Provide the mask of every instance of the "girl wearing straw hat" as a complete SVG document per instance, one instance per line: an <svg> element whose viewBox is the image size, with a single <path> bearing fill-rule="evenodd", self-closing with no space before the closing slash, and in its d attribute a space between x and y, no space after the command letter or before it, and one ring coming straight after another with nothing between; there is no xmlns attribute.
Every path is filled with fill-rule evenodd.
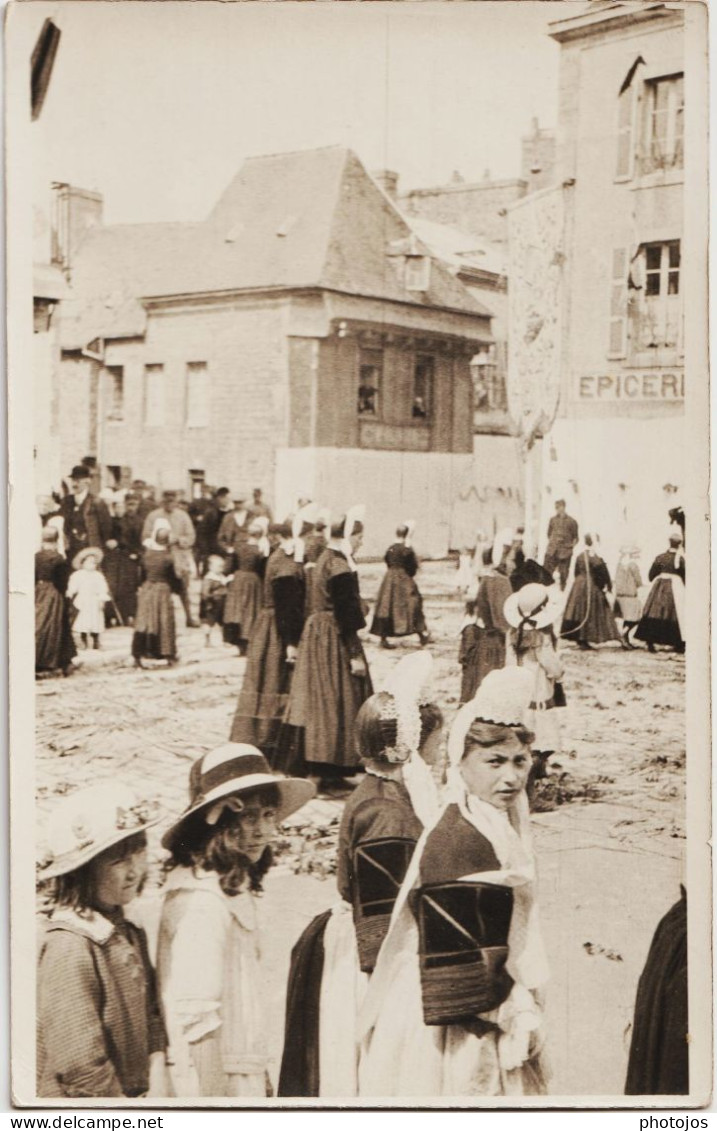
<svg viewBox="0 0 717 1131"><path fill-rule="evenodd" d="M166 1043L144 931L124 917L124 908L139 894L146 875L146 829L157 821L156 807L138 799L131 789L115 781L77 791L61 800L50 818L46 838L47 849L38 871L39 881L51 881L52 912L41 943L37 981L37 1092L39 1097L131 1097L168 1094L164 1076L164 1050Z"/></svg>
<svg viewBox="0 0 717 1131"><path fill-rule="evenodd" d="M73 625L74 632L80 635L83 646L87 647L90 636L95 649L100 649L100 635L105 626L104 607L111 597L105 576L98 570L103 558L103 551L96 547L87 547L76 555L72 563L74 572L70 576L67 588L67 596L72 600L77 611L77 615Z"/></svg>
<svg viewBox="0 0 717 1131"><path fill-rule="evenodd" d="M314 787L306 781L275 776L260 751L249 744L227 743L196 760L189 774L190 804L163 837L162 844L171 853L158 941L158 972L161 1000L170 1046L169 1060L177 1096L265 1096L271 1094L266 1016L260 960L259 902L262 880L272 862L271 845L279 823L314 796Z"/></svg>
<svg viewBox="0 0 717 1131"><path fill-rule="evenodd" d="M512 626L509 638L512 655L519 665L531 673L534 681L533 693L526 722L535 735L532 744L532 766L527 785L527 796L531 799L535 780L546 776L547 761L551 754L560 752L562 746L560 729L556 708L565 705L563 694L556 697L556 683L561 689L565 669L557 651L557 643L553 627L561 612L562 598L556 586L548 586L535 582L523 586L509 597L504 606L505 619Z"/></svg>
<svg viewBox="0 0 717 1131"><path fill-rule="evenodd" d="M448 745L449 764L448 803L437 820L421 836L397 900L388 933L369 985L359 1021L363 1047L359 1070L360 1097L451 1097L543 1094L547 1088L541 1054L543 1040L541 998L547 967L535 901L535 870L525 789L530 763L530 733L522 723L534 688L530 673L515 667L489 672L474 699L459 710L451 729Z"/></svg>

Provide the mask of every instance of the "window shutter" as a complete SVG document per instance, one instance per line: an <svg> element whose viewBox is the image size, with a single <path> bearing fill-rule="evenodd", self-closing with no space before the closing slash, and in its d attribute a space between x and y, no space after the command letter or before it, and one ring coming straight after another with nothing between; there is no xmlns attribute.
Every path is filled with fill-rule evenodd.
<svg viewBox="0 0 717 1131"><path fill-rule="evenodd" d="M618 120L617 127L618 135L616 177L621 178L630 176L632 171L633 127L634 92L631 85L618 96Z"/></svg>
<svg viewBox="0 0 717 1131"><path fill-rule="evenodd" d="M627 305L627 286L628 250L623 248L613 250L612 257L612 265L610 299L609 346L608 354L612 357L626 356Z"/></svg>

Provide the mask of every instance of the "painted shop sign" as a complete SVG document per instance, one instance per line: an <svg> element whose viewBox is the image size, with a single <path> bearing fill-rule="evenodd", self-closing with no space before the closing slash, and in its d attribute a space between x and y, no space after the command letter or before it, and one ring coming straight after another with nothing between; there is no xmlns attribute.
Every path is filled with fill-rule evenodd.
<svg viewBox="0 0 717 1131"><path fill-rule="evenodd" d="M610 400L647 401L651 400L680 401L684 399L684 373L680 372L633 372L614 375L596 375L584 376L579 379L579 399L600 400Z"/></svg>

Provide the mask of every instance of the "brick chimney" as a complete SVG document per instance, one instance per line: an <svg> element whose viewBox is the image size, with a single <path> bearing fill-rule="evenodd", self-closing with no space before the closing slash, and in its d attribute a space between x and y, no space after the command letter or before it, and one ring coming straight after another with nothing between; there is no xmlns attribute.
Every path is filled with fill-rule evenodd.
<svg viewBox="0 0 717 1131"><path fill-rule="evenodd" d="M555 131L541 128L537 117L532 117L531 133L522 138L521 157L521 179L527 183L529 192L548 187L555 183L555 171L557 151Z"/></svg>
<svg viewBox="0 0 717 1131"><path fill-rule="evenodd" d="M396 200L398 193L399 174L391 170L383 169L372 172L372 175L374 179L391 199Z"/></svg>
<svg viewBox="0 0 717 1131"><path fill-rule="evenodd" d="M69 275L77 249L88 230L102 224L103 214L103 198L101 194L62 183L54 183L52 187L54 196L53 205L53 262L57 264Z"/></svg>

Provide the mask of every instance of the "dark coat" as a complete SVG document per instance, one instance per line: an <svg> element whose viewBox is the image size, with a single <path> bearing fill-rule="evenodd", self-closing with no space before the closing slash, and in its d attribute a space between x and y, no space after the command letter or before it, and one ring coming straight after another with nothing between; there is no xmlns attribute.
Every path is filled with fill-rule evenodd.
<svg viewBox="0 0 717 1131"><path fill-rule="evenodd" d="M67 557L70 562L80 550L90 546L104 549L106 541L112 537L112 519L107 507L103 501L88 493L80 506L76 508L74 496L69 495L61 501L59 513L64 518L64 531L67 547Z"/></svg>

